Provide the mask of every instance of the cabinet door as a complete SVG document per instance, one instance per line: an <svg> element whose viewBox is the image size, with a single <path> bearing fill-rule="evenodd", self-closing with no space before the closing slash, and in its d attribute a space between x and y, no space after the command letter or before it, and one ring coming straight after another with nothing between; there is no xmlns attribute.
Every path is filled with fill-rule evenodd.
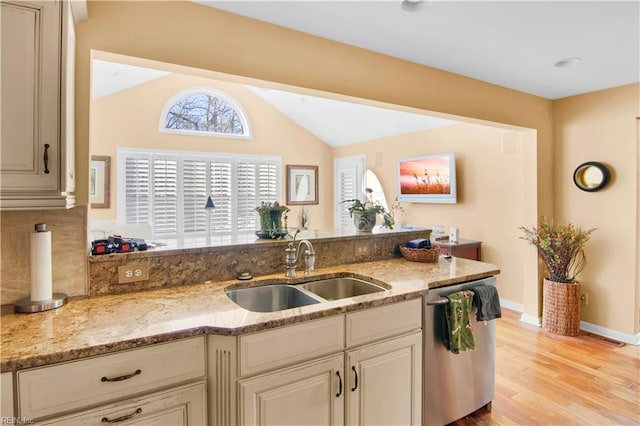
<svg viewBox="0 0 640 426"><path fill-rule="evenodd" d="M83 412L68 416L60 417L37 423L42 425L59 426L77 425L88 426L126 422L127 425L178 426L201 426L207 424L205 383L201 382L193 385L184 386L138 398L134 398L118 403Z"/></svg>
<svg viewBox="0 0 640 426"><path fill-rule="evenodd" d="M346 375L347 425L419 425L421 421L422 338L420 331L405 336L370 345L347 353Z"/></svg>
<svg viewBox="0 0 640 426"><path fill-rule="evenodd" d="M2 86L1 119L2 124L0 148L2 152L0 167L3 191L57 191L59 184L60 92L61 5L58 1L2 2L1 17L2 24L1 81Z"/></svg>
<svg viewBox="0 0 640 426"><path fill-rule="evenodd" d="M240 425L340 425L344 424L344 398L343 355L335 355L329 358L239 381Z"/></svg>

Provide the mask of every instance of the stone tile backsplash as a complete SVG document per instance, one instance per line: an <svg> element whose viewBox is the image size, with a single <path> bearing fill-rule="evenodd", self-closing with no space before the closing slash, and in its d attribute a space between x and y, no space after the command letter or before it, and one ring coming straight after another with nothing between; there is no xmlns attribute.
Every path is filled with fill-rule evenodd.
<svg viewBox="0 0 640 426"><path fill-rule="evenodd" d="M254 276L267 275L285 271L284 265L286 241L274 241L266 240L248 244L190 249L174 249L95 256L89 256L89 269L90 295L112 294L213 281L222 281L236 278L242 272L248 272ZM316 252L316 268L330 267L343 264L379 260L400 256L398 246L414 238L429 238L429 230L412 230L375 234L366 234L328 238L320 238L311 240ZM118 284L118 267L133 265L147 265L149 272L149 280L122 284ZM298 269L299 274L303 275L302 264Z"/></svg>

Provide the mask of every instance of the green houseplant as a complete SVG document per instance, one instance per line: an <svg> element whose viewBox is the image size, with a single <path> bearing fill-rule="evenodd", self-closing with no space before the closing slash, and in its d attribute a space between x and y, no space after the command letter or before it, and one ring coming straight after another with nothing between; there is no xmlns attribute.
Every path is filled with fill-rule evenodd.
<svg viewBox="0 0 640 426"><path fill-rule="evenodd" d="M594 229L586 230L579 226L571 223L559 223L543 217L539 226L530 228L524 227L519 228L525 234L520 238L527 241L536 248L538 254L544 263L548 274L544 279L543 294L543 327L547 330L558 334L569 335L578 335L580 330L580 284L575 277L586 267L586 258L584 252L584 247Z"/></svg>
<svg viewBox="0 0 640 426"><path fill-rule="evenodd" d="M364 202L357 199L344 200L342 203L350 203L347 209L349 210L350 216L354 218L354 223L358 233L370 233L377 222L377 216L378 214L382 215L383 221L383 226L393 230L394 219L393 218L380 203L375 203L370 200L371 189L366 189L367 195Z"/></svg>
<svg viewBox="0 0 640 426"><path fill-rule="evenodd" d="M259 238L270 239L276 239L281 238L287 235L287 214L290 210L286 205L282 205L276 201L274 202L263 202L254 209L258 213L260 221L260 230L255 232Z"/></svg>

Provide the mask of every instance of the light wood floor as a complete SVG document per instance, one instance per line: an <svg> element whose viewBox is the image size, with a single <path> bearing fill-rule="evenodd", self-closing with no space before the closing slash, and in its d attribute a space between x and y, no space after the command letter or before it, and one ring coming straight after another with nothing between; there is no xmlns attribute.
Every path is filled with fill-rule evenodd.
<svg viewBox="0 0 640 426"><path fill-rule="evenodd" d="M632 345L623 345L586 333L576 337L568 337L551 334L540 328L519 322L519 314L503 309L503 318L497 320L496 393L491 412L482 409L452 424L458 426L479 425L640 425L640 348Z"/></svg>

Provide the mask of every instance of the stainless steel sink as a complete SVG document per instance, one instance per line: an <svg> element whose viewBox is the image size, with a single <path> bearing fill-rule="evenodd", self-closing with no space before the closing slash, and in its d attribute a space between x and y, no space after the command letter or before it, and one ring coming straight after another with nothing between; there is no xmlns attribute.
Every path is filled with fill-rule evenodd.
<svg viewBox="0 0 640 426"><path fill-rule="evenodd" d="M358 279L346 277L324 279L305 283L297 286L315 294L328 301L385 291L385 289L377 285Z"/></svg>
<svg viewBox="0 0 640 426"><path fill-rule="evenodd" d="M385 291L383 287L358 279L345 277L318 280L295 285L279 284L233 289L226 291L227 296L240 307L255 312L272 312L340 299L378 292Z"/></svg>
<svg viewBox="0 0 640 426"><path fill-rule="evenodd" d="M266 285L268 286L252 287L227 290L227 296L238 305L245 309L255 312L273 312L313 304L320 303L320 300L295 287L287 285Z"/></svg>

